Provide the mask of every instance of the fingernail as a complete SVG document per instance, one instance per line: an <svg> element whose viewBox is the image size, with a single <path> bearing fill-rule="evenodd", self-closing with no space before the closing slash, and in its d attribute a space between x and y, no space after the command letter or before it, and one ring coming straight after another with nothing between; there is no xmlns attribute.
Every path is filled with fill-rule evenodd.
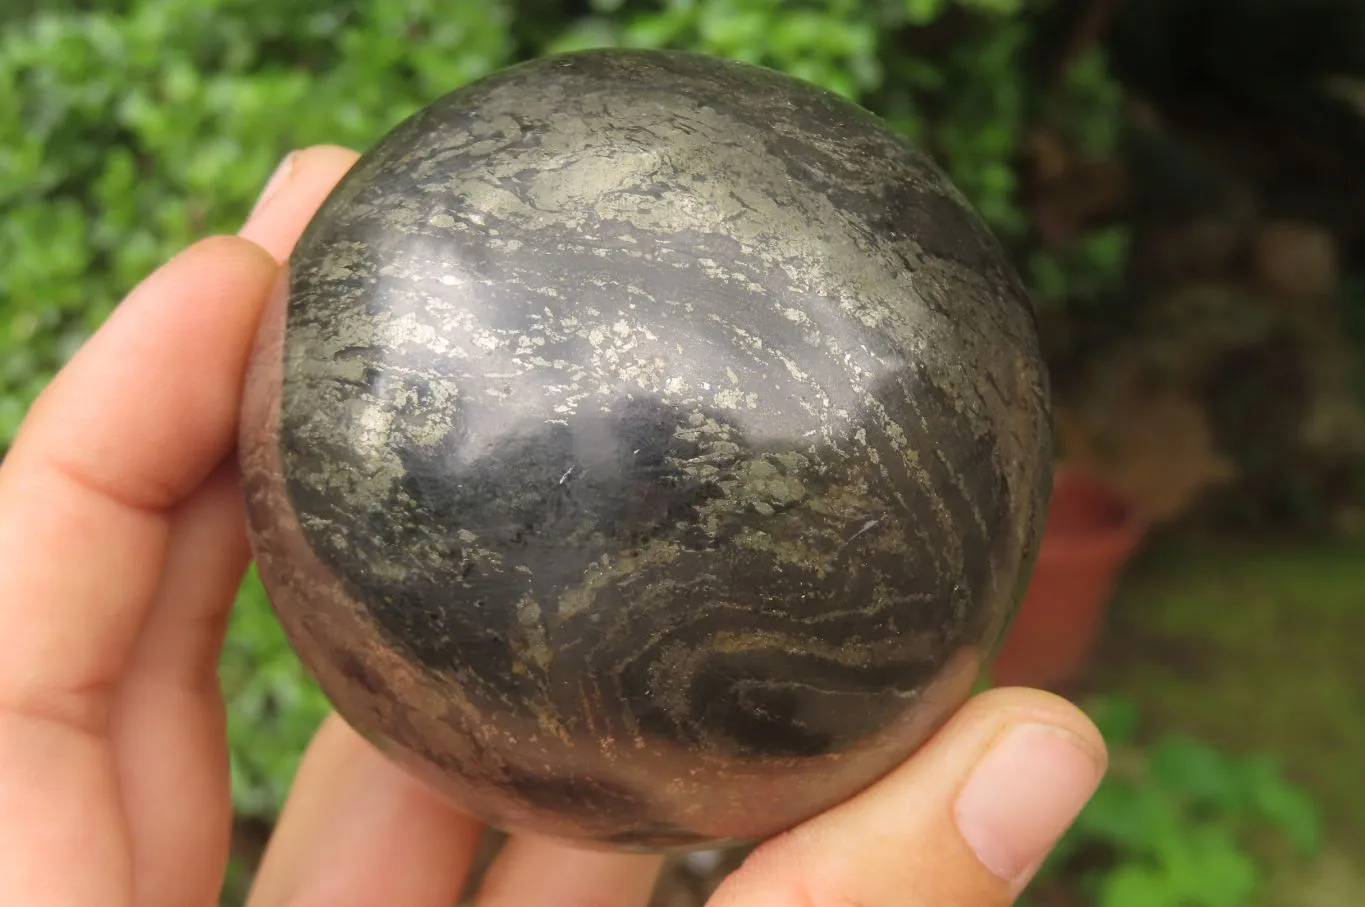
<svg viewBox="0 0 1365 907"><path fill-rule="evenodd" d="M961 834L984 867L1017 889L1022 888L1092 796L1102 777L1103 763L1098 755L1074 734L1040 723L1016 726L1001 737L978 764L957 798L954 815Z"/></svg>
<svg viewBox="0 0 1365 907"><path fill-rule="evenodd" d="M297 152L290 152L281 161L267 182L247 219L248 224L254 217L288 180L292 173Z"/></svg>

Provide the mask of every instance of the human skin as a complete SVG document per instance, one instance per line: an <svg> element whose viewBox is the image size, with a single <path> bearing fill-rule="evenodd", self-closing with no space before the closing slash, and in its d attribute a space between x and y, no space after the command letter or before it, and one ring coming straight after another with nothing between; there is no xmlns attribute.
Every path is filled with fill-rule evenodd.
<svg viewBox="0 0 1365 907"><path fill-rule="evenodd" d="M0 471L0 903L42 907L215 905L227 859L231 819L224 708L215 672L229 609L249 557L234 450L243 373L260 312L279 286L282 265L317 206L357 157L346 149L317 146L288 158L239 235L208 238L181 253L137 287L35 403ZM1000 688L974 697L907 762L855 798L763 844L715 893L710 907L916 907L946 904L994 907L1011 903L1090 795L1105 768L1104 742L1088 719L1066 700L1038 691ZM255 884L249 907L450 906L462 889L481 830L479 823L402 772L335 717L328 719L309 748ZM519 836L499 856L479 896L478 905L643 907L661 866L659 857L580 851L549 841Z"/></svg>

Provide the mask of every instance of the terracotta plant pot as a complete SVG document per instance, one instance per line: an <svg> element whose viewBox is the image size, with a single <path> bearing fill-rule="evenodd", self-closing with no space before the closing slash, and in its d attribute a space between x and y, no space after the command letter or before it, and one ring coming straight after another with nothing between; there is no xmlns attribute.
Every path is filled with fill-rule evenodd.
<svg viewBox="0 0 1365 907"><path fill-rule="evenodd" d="M1060 467L1056 472L1046 527L1036 566L1022 607L992 668L993 682L1000 686L1028 686L1054 690L1063 688L1083 672L1098 640L1114 585L1145 534L1146 526L1119 494L1103 483Z"/></svg>

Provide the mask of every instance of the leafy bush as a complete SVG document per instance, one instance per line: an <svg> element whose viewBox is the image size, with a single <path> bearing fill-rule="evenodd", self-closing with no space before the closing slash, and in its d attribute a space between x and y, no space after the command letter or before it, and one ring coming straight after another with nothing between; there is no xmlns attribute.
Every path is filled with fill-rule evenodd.
<svg viewBox="0 0 1365 907"><path fill-rule="evenodd" d="M0 19L0 451L6 446L33 397L134 283L183 246L208 233L235 230L276 161L291 148L324 141L364 148L424 102L507 63L548 52L603 45L687 48L784 69L862 102L933 151L1002 237L1017 243L1029 230L1017 196L1016 157L1030 112L1057 117L1099 142L1112 132L1117 100L1101 59L1090 59L1047 105L1033 96L1022 74L1038 5L1011 0L488 0L64 0L7 4ZM269 612L258 582L251 576L240 595L222 670L231 705L235 789L241 811L268 815L276 809L301 745L324 711L322 699L300 670ZM1060 292L1112 276L1121 251L1109 243L1079 262L1039 258L1044 290Z"/></svg>

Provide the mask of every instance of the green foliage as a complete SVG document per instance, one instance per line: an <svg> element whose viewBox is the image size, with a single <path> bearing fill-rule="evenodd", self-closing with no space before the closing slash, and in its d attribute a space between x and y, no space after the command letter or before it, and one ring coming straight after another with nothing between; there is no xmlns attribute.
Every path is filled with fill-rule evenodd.
<svg viewBox="0 0 1365 907"><path fill-rule="evenodd" d="M1101 50L1092 48L1078 57L1065 71L1060 90L1048 94L1042 98L1042 118L1060 131L1078 151L1093 156L1105 155L1114 151L1119 141L1120 118L1116 115L1122 103L1122 91L1110 73L1107 58Z"/></svg>
<svg viewBox="0 0 1365 907"><path fill-rule="evenodd" d="M938 87L922 104L935 115L921 118L922 128L916 129L913 122L904 124L906 130L936 151L950 177L1003 239L1017 239L1027 227L1017 200L1016 158L1023 134L1027 109L1024 85L1017 75L1028 32L1021 20L1006 20L994 28L975 31L950 48L932 83Z"/></svg>
<svg viewBox="0 0 1365 907"><path fill-rule="evenodd" d="M1303 854L1314 852L1320 844L1321 820L1315 802L1285 778L1272 760L1265 756L1233 757L1189 737L1169 736L1149 746L1136 746L1137 714L1131 702L1107 699L1091 709L1114 754L1114 767L1038 878L1043 885L1060 873L1077 876L1097 907L1248 907L1260 890L1259 852L1268 831Z"/></svg>
<svg viewBox="0 0 1365 907"><path fill-rule="evenodd" d="M1127 225L1119 224L1084 234L1067 246L1056 250L1034 250L1027 259L1025 275L1041 305L1067 304L1073 306L1101 304L1114 288L1121 277L1128 258L1131 234Z"/></svg>
<svg viewBox="0 0 1365 907"><path fill-rule="evenodd" d="M327 701L300 664L276 620L254 569L238 594L219 671L228 708L228 735L231 758L234 801L239 814L271 817L281 805L305 747L329 709Z"/></svg>

